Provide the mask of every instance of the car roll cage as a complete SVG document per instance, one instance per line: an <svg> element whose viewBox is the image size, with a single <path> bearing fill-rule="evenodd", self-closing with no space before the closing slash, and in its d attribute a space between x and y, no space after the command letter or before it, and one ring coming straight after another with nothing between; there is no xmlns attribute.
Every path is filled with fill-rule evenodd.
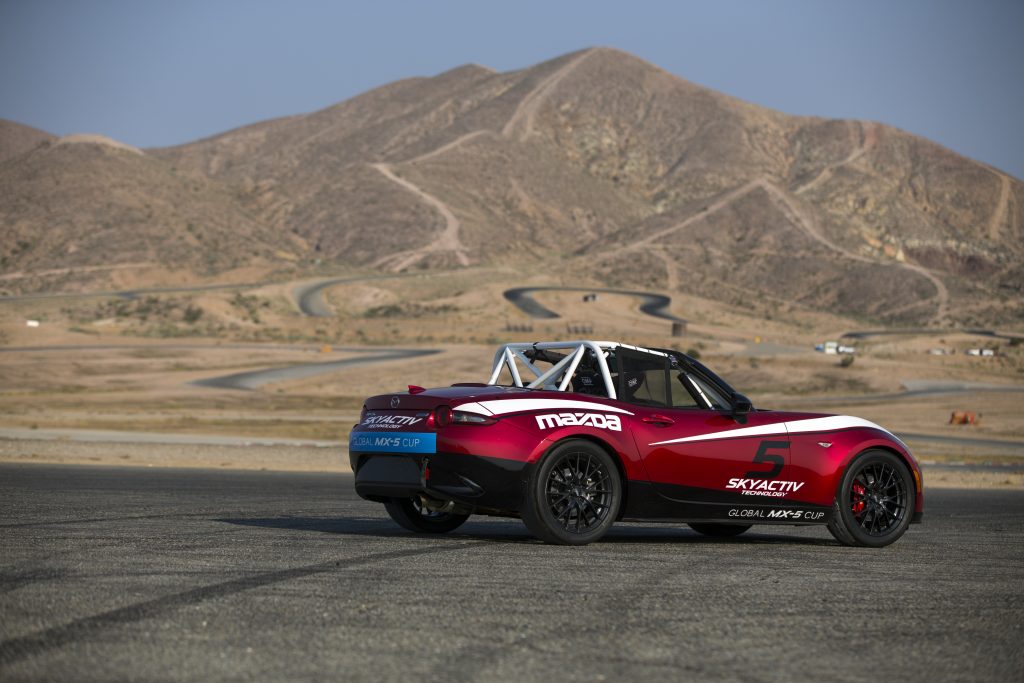
<svg viewBox="0 0 1024 683"><path fill-rule="evenodd" d="M549 390L566 391L576 371L587 352L591 351L596 361L598 371L604 383L608 398L617 399L616 391L606 359L610 352L618 348L623 348L665 357L667 354L609 341L576 340L572 341L508 343L499 348L495 355L490 378L486 384L495 385L503 368L508 368L515 386L532 389L541 388ZM555 361L548 370L540 370L533 361L542 358L545 351L564 351L569 352L559 360ZM529 384L524 384L516 360L536 376ZM529 351L533 354L533 359L526 356Z"/></svg>
<svg viewBox="0 0 1024 683"><path fill-rule="evenodd" d="M570 341L535 342L518 342L503 344L495 354L487 385L496 385L503 369L508 369L514 386L522 388L567 391L577 370L589 352L605 387L607 398L617 400L617 392L607 360L613 351L620 350L668 359L672 367L692 373L716 387L726 399L733 404L734 409L739 401L745 401L749 410L749 400L736 392L731 386L701 363L683 353L668 350L644 348L611 341L574 340ZM529 383L524 383L519 363L535 376ZM711 407L712 403L703 393L699 386L690 382L704 403ZM551 367L544 371L534 363L538 360L551 363Z"/></svg>

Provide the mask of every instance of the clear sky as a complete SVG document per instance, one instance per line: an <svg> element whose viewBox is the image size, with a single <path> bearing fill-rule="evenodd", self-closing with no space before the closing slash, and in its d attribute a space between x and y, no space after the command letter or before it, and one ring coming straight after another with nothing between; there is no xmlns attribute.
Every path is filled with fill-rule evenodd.
<svg viewBox="0 0 1024 683"><path fill-rule="evenodd" d="M435 74L470 61L503 71L520 68L588 46L608 46L631 52L686 79L788 113L874 120L904 128L1024 179L1024 0L819 0L660 2L637 0L545 1L299 0L0 0L0 116L56 133L97 132L140 147L179 144L267 118L316 110L401 77Z"/></svg>

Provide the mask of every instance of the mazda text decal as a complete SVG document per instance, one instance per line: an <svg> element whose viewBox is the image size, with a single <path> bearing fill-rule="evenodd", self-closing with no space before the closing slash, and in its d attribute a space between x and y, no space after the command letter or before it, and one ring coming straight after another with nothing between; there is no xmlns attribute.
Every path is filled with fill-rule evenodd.
<svg viewBox="0 0 1024 683"><path fill-rule="evenodd" d="M744 495L751 495L773 497L784 497L789 493L794 493L804 486L804 482L799 482L780 480L752 479L743 478L730 478L725 489L739 490Z"/></svg>
<svg viewBox="0 0 1024 683"><path fill-rule="evenodd" d="M577 426L585 426L616 431L621 431L621 421L619 417L614 415L606 415L591 413L560 413L535 416L539 429L546 429L554 427Z"/></svg>

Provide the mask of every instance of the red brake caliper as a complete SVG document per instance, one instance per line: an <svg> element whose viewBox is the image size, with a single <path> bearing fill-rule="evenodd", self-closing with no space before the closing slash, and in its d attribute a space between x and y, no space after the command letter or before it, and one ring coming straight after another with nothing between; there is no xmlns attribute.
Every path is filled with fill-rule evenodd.
<svg viewBox="0 0 1024 683"><path fill-rule="evenodd" d="M864 497L865 491L865 487L859 481L854 481L852 488L853 499L852 506L852 511L854 515L859 517L863 512L865 508L865 501Z"/></svg>

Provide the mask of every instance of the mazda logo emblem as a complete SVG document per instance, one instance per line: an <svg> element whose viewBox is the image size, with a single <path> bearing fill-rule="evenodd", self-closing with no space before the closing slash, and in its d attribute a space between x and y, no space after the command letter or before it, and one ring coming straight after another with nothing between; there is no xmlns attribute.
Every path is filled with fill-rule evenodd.
<svg viewBox="0 0 1024 683"><path fill-rule="evenodd" d="M400 404L400 398L396 396L395 396L391 398L390 403L390 407L394 409L394 408L398 408Z"/></svg>

